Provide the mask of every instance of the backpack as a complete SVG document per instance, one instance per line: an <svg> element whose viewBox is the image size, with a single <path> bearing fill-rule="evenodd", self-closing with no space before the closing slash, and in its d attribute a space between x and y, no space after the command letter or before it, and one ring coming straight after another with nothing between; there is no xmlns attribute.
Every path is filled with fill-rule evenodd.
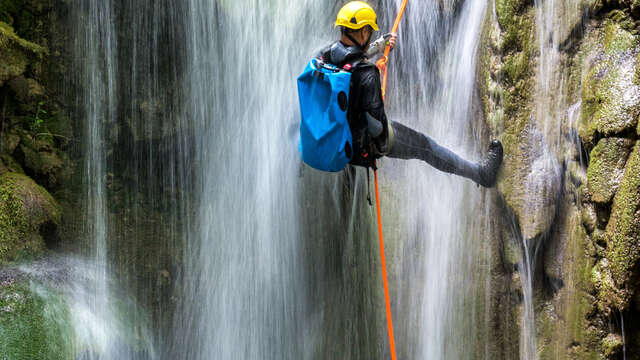
<svg viewBox="0 0 640 360"><path fill-rule="evenodd" d="M304 162L314 168L322 171L335 172L343 170L353 157L353 145L352 135L347 116L349 100L352 64L348 64L342 69L317 59L312 59L297 80L301 114L299 151Z"/></svg>

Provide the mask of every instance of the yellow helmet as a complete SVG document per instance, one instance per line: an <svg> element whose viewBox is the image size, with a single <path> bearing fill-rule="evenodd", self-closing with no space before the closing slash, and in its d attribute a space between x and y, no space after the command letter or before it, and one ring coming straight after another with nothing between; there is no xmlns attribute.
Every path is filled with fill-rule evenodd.
<svg viewBox="0 0 640 360"><path fill-rule="evenodd" d="M335 27L340 26L356 30L364 27L368 25L372 27L376 31L378 31L378 26L376 20L376 14L373 8L363 1L351 1L342 7L337 16Z"/></svg>

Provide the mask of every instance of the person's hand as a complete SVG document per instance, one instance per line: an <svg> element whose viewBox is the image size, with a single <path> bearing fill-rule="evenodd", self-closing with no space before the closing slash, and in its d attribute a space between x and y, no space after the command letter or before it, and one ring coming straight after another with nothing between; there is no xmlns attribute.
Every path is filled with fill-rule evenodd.
<svg viewBox="0 0 640 360"><path fill-rule="evenodd" d="M389 46L391 50L396 46L397 40L397 33L388 33L389 37L387 41L387 43Z"/></svg>

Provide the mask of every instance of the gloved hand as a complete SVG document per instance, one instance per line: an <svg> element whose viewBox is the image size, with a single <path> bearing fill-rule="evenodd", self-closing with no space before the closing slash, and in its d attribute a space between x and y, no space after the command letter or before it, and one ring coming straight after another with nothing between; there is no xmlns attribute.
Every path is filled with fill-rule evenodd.
<svg viewBox="0 0 640 360"><path fill-rule="evenodd" d="M388 33L371 43L365 52L365 56L368 58L371 58L380 53L384 52L386 46L389 45L392 50L395 46L397 41L397 34L393 33Z"/></svg>

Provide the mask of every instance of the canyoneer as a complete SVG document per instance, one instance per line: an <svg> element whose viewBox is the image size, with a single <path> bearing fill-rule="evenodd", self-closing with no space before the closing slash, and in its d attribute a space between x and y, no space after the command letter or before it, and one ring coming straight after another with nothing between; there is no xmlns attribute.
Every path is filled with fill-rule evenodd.
<svg viewBox="0 0 640 360"><path fill-rule="evenodd" d="M335 24L341 31L340 39L322 50L308 65L298 79L298 86L301 109L300 152L304 161L312 167L325 171L341 171L349 164L375 168L375 160L383 156L400 159L419 159L442 171L467 178L484 187L493 187L503 158L502 144L496 140L491 142L485 159L477 163L465 160L450 150L439 145L429 137L397 122L388 120L385 114L379 69L370 60L383 51L388 44L393 49L397 39L396 34L388 34L372 42L373 32L379 30L374 9L363 1L352 1L343 6L337 16Z"/></svg>

